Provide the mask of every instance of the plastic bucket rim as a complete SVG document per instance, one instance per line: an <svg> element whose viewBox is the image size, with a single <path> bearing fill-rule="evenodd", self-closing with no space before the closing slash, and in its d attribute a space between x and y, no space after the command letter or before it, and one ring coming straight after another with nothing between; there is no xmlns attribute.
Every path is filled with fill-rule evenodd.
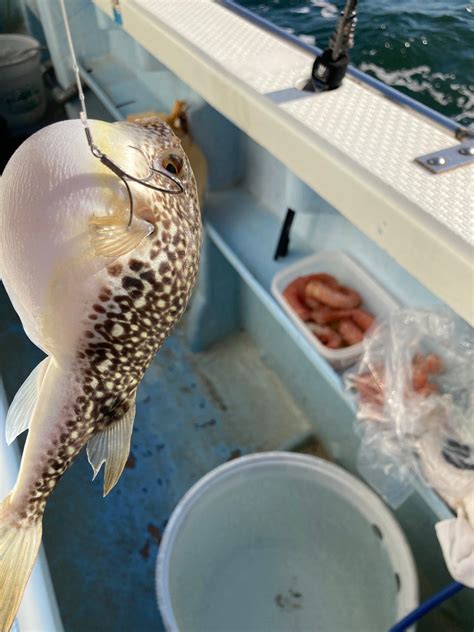
<svg viewBox="0 0 474 632"><path fill-rule="evenodd" d="M180 500L173 511L162 538L156 563L155 580L158 606L167 632L180 632L175 616L169 588L170 562L176 538L184 521L194 506L213 485L226 479L234 473L249 467L265 467L271 465L285 464L311 470L326 477L326 480L336 481L352 492L350 496L340 495L349 502L370 522L365 512L352 501L356 499L362 501L364 508L371 507L384 524L383 536L391 535L390 539L384 537L384 542L397 540L397 550L391 550L386 544L385 549L394 570L394 554L404 572L400 591L397 596L396 613L396 620L399 620L418 605L419 593L416 568L412 553L405 535L397 521L388 508L372 489L338 465L313 456L290 452L278 451L268 451L243 456L215 467L193 484Z"/></svg>
<svg viewBox="0 0 474 632"><path fill-rule="evenodd" d="M25 63L25 62L30 61L36 56L40 56L41 45L39 41L30 35L18 34L0 34L0 41L10 39L23 40L24 42L29 41L30 45L21 52L20 58L16 61L2 61L0 56L0 68L8 68ZM18 52L19 56L20 52Z"/></svg>

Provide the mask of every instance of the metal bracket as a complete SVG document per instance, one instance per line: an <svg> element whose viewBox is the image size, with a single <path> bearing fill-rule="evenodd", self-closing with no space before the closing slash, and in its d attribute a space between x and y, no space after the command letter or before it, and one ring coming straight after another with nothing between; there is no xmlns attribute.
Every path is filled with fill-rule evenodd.
<svg viewBox="0 0 474 632"><path fill-rule="evenodd" d="M466 138L462 144L436 151L432 153L417 157L414 159L431 172L436 174L443 173L458 167L466 166L470 164L474 164L474 138Z"/></svg>

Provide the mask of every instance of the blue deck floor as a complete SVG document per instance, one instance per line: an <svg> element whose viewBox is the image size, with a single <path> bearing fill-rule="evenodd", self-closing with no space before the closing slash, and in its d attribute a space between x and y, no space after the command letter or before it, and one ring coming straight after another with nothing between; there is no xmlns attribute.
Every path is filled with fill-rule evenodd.
<svg viewBox="0 0 474 632"><path fill-rule="evenodd" d="M66 632L150 631L163 629L156 603L154 587L154 568L161 534L176 503L195 481L215 466L244 453L280 447L309 428L307 420L284 389L275 374L263 365L255 348L242 332L224 343L224 349L197 356L187 350L182 327L177 332L167 341L147 372L138 392L136 418L129 461L120 481L106 499L102 498L102 473L91 483L92 472L84 451L63 477L48 504L44 521L44 544L64 625ZM41 354L27 339L2 287L0 301L0 362L8 397L12 397L24 378L41 358Z"/></svg>
<svg viewBox="0 0 474 632"><path fill-rule="evenodd" d="M44 528L44 542L66 631L119 630L137 631L163 629L157 609L154 591L154 567L161 534L172 511L179 499L196 480L211 468L246 450L246 446L225 443L221 436L220 410L205 394L185 356L179 337L175 336L168 341L148 372L139 390L136 420L132 440L132 449L127 468L115 489L103 500L101 475L91 484L91 469L83 452L59 485L48 506Z"/></svg>

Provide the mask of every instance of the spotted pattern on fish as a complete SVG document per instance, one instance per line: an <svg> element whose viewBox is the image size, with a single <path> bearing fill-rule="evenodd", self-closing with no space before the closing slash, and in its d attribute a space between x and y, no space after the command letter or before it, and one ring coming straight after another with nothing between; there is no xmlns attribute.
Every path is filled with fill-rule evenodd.
<svg viewBox="0 0 474 632"><path fill-rule="evenodd" d="M135 253L107 265L107 273L111 282L101 288L84 321L84 333L77 350L74 373L82 377L77 386L79 395L61 412L64 422L59 425L56 438L42 461L36 482L30 490L25 508L19 517L20 526L31 524L41 517L48 497L59 479L90 438L122 417L130 407L136 389L153 357L185 310L197 277L201 243L201 221L194 177L190 171L189 196L169 195L147 189L143 195L155 218L155 229ZM160 123L156 131L162 135L163 127ZM170 131L165 130L166 139L170 140ZM152 153L154 148L145 146L145 150Z"/></svg>

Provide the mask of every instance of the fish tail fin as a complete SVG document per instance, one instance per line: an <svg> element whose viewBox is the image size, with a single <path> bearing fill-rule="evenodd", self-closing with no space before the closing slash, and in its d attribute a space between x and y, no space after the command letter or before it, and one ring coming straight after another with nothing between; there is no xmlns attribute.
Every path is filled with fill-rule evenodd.
<svg viewBox="0 0 474 632"><path fill-rule="evenodd" d="M15 515L10 506L10 496L7 496L0 504L0 632L8 632L13 624L16 615L36 558L41 541L42 533L42 523L41 519L29 526L23 527L15 525L14 520Z"/></svg>

